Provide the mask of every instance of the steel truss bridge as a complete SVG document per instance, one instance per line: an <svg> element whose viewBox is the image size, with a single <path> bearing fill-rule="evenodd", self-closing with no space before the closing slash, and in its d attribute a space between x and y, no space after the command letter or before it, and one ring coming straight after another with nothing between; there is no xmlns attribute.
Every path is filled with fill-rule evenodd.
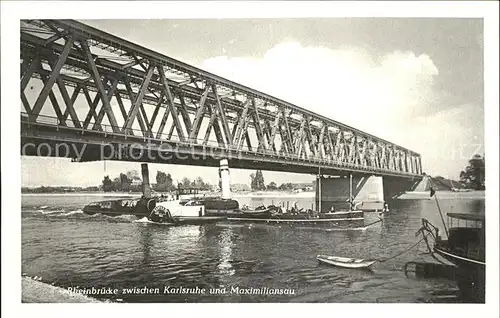
<svg viewBox="0 0 500 318"><path fill-rule="evenodd" d="M219 165L218 158L229 157L231 167L309 173L340 174L357 173L415 179L422 178L421 156L415 152L266 94L236 83L73 20L26 20L21 22L21 140L23 155L58 155L50 148L64 142L72 144L67 155L80 162L106 159L102 150L103 143L121 150L119 157L114 150L111 160L122 160L215 166ZM145 150L157 153L184 154L188 156L172 156L168 159L143 155ZM132 144L138 145L140 154L124 151ZM40 144L50 145L41 149Z"/></svg>

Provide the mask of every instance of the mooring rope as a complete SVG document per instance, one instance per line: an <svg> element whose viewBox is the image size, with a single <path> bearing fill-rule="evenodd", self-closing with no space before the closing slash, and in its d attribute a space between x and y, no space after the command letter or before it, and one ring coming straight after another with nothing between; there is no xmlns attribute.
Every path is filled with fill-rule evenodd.
<svg viewBox="0 0 500 318"><path fill-rule="evenodd" d="M436 237L434 233L429 229L428 225L429 223L425 221L423 221L423 227L418 230L416 234L422 234L422 238L417 242L408 248L397 254L389 258L382 260L376 260L379 262L385 262L389 260L393 259L409 251L419 244L423 241L425 241L425 243L429 252L429 253L434 259L440 263L447 265L446 263L440 260L435 256L433 251L429 244L427 237L427 236L431 235L436 241ZM424 230L428 231L426 232L428 233L424 234Z"/></svg>
<svg viewBox="0 0 500 318"><path fill-rule="evenodd" d="M380 220L375 221L364 226L366 228L374 224L378 223L383 222L383 219L381 218L378 219Z"/></svg>
<svg viewBox="0 0 500 318"><path fill-rule="evenodd" d="M416 246L424 240L425 237L426 239L426 234L424 237L420 239L420 240L410 247L399 253L389 258L382 260L378 260L378 262L385 262L387 261L395 258L398 257L414 248Z"/></svg>

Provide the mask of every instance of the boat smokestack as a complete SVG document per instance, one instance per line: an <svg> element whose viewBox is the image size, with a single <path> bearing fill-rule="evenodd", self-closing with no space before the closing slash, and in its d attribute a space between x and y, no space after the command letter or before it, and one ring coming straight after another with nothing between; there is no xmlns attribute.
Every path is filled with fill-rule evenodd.
<svg viewBox="0 0 500 318"><path fill-rule="evenodd" d="M227 159L223 159L221 160L220 161L220 168L219 173L220 171L221 185L222 199L230 199L231 197L230 182L229 172L228 161Z"/></svg>
<svg viewBox="0 0 500 318"><path fill-rule="evenodd" d="M142 181L142 188L143 196L146 198L151 198L151 191L149 179L149 175L148 164L144 163L142 165L141 163Z"/></svg>

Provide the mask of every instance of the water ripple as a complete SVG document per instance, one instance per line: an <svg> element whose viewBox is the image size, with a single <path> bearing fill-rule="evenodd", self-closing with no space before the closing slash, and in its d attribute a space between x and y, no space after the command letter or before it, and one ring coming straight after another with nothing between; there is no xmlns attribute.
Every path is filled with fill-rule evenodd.
<svg viewBox="0 0 500 318"><path fill-rule="evenodd" d="M415 243L415 231L419 228L421 216L432 219L434 213L428 202L400 201L391 204L391 210L382 223L365 231L327 231L315 229L301 229L268 225L258 226L217 224L202 226L169 227L150 224L129 216L114 218L97 214L89 217L80 211L84 203L96 199L70 197L53 199L49 197L23 197L22 228L22 271L30 276L41 276L60 287L76 286L87 287L114 286L118 288L132 287L197 286L209 288L218 287L291 288L295 291L293 295L240 295L232 294L216 295L117 295L125 302L274 302L415 302L428 301L430 295L439 291L456 289L454 282L429 280L423 281L407 279L400 269L407 261L422 260L423 256L414 251L385 263L376 263L371 271L351 270L318 265L316 254L329 254L367 258L387 258ZM477 202L447 200L442 205L444 211L452 204L455 212L466 212L470 207L477 208Z"/></svg>

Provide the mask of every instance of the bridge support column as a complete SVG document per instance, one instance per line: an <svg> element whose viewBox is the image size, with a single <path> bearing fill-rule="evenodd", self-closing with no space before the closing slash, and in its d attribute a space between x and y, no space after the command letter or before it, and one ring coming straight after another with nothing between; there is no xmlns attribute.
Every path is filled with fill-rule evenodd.
<svg viewBox="0 0 500 318"><path fill-rule="evenodd" d="M148 164L144 163L142 165L141 163L142 181L142 188L143 196L146 198L151 198L152 195L151 192L150 184L149 179L149 175Z"/></svg>

